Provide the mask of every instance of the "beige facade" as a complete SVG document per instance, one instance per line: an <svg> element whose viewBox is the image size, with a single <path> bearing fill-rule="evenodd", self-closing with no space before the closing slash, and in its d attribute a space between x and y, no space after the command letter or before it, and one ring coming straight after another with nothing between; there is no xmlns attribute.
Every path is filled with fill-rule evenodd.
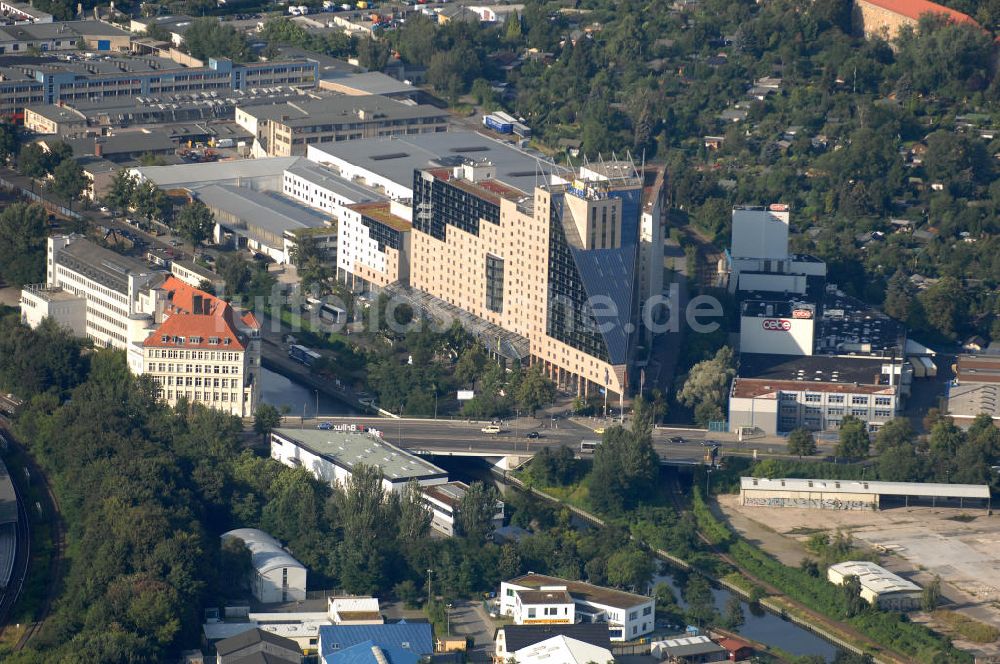
<svg viewBox="0 0 1000 664"><path fill-rule="evenodd" d="M273 157L304 156L308 145L337 142L341 141L442 132L447 130L447 115L443 113L411 118L393 118L377 113L366 114L362 111L354 117L334 119L320 115L314 118L291 120L272 119L264 126L262 133L266 141L268 155ZM256 125L260 127L259 119Z"/></svg>
<svg viewBox="0 0 1000 664"><path fill-rule="evenodd" d="M87 119L83 114L73 109L56 105L40 105L32 107L25 107L24 112L24 125L27 130L40 134L53 134L63 136L72 136L85 134L87 127Z"/></svg>
<svg viewBox="0 0 1000 664"><path fill-rule="evenodd" d="M614 394L622 394L625 387L625 364L613 365L553 337L547 331L550 283L549 254L553 193L562 194L563 188L537 188L529 196L486 177L487 182L480 186L470 180L455 178L451 183L468 190L474 195L492 199L499 204L499 223L481 220L478 235L449 225L444 241L414 228L412 242L411 286L529 340L531 364L540 364L547 376L582 396L589 396L605 385ZM486 297L488 261L503 263L502 306L500 311L492 310ZM584 209L595 210L600 220L601 210L610 210L609 200L589 208L576 204L582 218ZM448 177L447 168L424 172L424 177ZM607 236L605 243L610 244L610 237L621 238L618 231ZM563 225L568 231L574 223L567 220ZM622 218L619 205L616 218ZM415 223L420 210L415 210Z"/></svg>

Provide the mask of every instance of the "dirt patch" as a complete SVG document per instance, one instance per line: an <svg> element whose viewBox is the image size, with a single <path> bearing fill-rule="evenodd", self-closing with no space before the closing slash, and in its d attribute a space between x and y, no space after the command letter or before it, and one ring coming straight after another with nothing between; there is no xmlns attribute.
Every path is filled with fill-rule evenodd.
<svg viewBox="0 0 1000 664"><path fill-rule="evenodd" d="M947 608L1000 629L1000 516L988 516L984 510L918 507L892 509L878 512L861 512L783 508L742 507L737 496L719 496L719 504L737 530L749 532L748 538L786 564L798 564L790 553L792 545L802 547L812 533L841 531L850 533L859 545L870 547L877 554L870 557L885 567L923 586L936 575L940 576ZM966 644L961 646L985 656L1000 656L1000 644Z"/></svg>
<svg viewBox="0 0 1000 664"><path fill-rule="evenodd" d="M4 287L0 289L0 305L3 305L16 308L20 306L20 289L12 287Z"/></svg>

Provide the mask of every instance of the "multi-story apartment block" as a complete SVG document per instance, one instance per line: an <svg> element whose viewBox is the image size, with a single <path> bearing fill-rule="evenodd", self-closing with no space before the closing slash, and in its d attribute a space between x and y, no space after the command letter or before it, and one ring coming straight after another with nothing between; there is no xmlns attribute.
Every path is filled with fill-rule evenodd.
<svg viewBox="0 0 1000 664"><path fill-rule="evenodd" d="M587 397L603 388L622 396L627 388L627 366L634 348L637 312L637 255L642 182L635 170L620 163L584 167L571 184L559 177L539 178L534 190L527 193L497 179L492 162L465 160L454 166L425 169L414 172L412 248L410 286L526 340L531 362L541 364L549 377Z"/></svg>
<svg viewBox="0 0 1000 664"><path fill-rule="evenodd" d="M132 373L153 375L159 386L159 396L172 405L182 397L242 417L249 417L258 403L260 387L260 356L259 325L251 314L238 315L230 305L140 261L103 248L79 236L55 236L48 239L47 282L43 285L27 285L22 291L22 320L33 327L49 316L75 334L90 338L95 345L125 350Z"/></svg>
<svg viewBox="0 0 1000 664"><path fill-rule="evenodd" d="M410 209L395 202L381 202L354 204L348 207L340 218L338 239L337 278L356 291L378 291L393 283L409 284L410 268L410 248L412 224L403 216Z"/></svg>
<svg viewBox="0 0 1000 664"><path fill-rule="evenodd" d="M260 349L259 324L250 312L239 316L227 302L192 287L171 275L156 291L157 309L162 312L161 321L141 343L142 360L141 373L152 376L158 386L158 396L172 406L183 398L241 417L251 417L260 397Z"/></svg>

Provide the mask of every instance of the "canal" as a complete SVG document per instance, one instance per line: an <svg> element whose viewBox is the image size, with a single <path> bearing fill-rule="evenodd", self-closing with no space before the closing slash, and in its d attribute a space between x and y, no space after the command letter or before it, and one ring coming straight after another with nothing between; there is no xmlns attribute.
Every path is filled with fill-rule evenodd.
<svg viewBox="0 0 1000 664"><path fill-rule="evenodd" d="M829 662L837 655L838 648L804 628L743 601L742 607L745 618L744 624L734 630L747 638L782 650L796 656L819 655ZM359 412L340 402L275 372L262 368L262 397L264 402L280 408L287 407L290 416L314 417L317 413L317 395L318 399L318 415L323 416L352 415ZM518 489L497 483L485 460L466 457L441 456L431 459L434 463L448 471L451 478L467 482L479 480L493 482L504 492ZM659 573L654 578L651 586L664 581L670 585L680 605L685 606L677 578L668 565L663 564ZM726 589L713 587L712 593L717 609L722 615L732 594ZM581 529L593 527L578 518L573 518L574 526Z"/></svg>
<svg viewBox="0 0 1000 664"><path fill-rule="evenodd" d="M319 416L340 416L357 414L358 411L339 401L272 371L261 367L261 384L262 401L278 408L288 407L288 416L313 418L317 415L317 404Z"/></svg>
<svg viewBox="0 0 1000 664"><path fill-rule="evenodd" d="M837 647L804 628L747 602L741 601L745 621L743 625L733 630L749 639L777 648L796 656L820 656L830 663L840 651ZM502 491L517 491L514 487L497 482L485 461L466 457L432 457L433 463L447 470L450 478L468 482L479 480L493 482ZM650 588L661 582L669 583L679 604L686 608L677 579L679 575L673 572L668 564L661 564L660 573L655 575ZM722 615L733 593L723 588L713 587L712 592L716 608ZM572 522L575 527L583 529L594 527L575 517Z"/></svg>

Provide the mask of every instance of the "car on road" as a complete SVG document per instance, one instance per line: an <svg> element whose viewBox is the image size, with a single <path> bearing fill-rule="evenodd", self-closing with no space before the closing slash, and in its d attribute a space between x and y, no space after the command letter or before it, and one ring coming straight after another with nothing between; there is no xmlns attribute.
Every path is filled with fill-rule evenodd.
<svg viewBox="0 0 1000 664"><path fill-rule="evenodd" d="M685 443L685 439L682 437L678 436L674 436L669 439L669 443L676 444L681 444Z"/></svg>
<svg viewBox="0 0 1000 664"><path fill-rule="evenodd" d="M527 434L526 438L531 439L536 439L540 438L540 434L536 431L532 431L528 433Z"/></svg>
<svg viewBox="0 0 1000 664"><path fill-rule="evenodd" d="M358 403L364 406L370 407L374 407L375 403L376 403L376 399L372 397L363 397L358 399Z"/></svg>
<svg viewBox="0 0 1000 664"><path fill-rule="evenodd" d="M333 423L331 422L323 422L317 425L317 429L324 430L332 430L333 428Z"/></svg>
<svg viewBox="0 0 1000 664"><path fill-rule="evenodd" d="M494 424L493 424L484 427L480 430L484 433L491 434L499 434L501 431L501 427Z"/></svg>
<svg viewBox="0 0 1000 664"><path fill-rule="evenodd" d="M594 433L599 435L603 435L605 433L605 429L604 427L601 427L594 429Z"/></svg>

